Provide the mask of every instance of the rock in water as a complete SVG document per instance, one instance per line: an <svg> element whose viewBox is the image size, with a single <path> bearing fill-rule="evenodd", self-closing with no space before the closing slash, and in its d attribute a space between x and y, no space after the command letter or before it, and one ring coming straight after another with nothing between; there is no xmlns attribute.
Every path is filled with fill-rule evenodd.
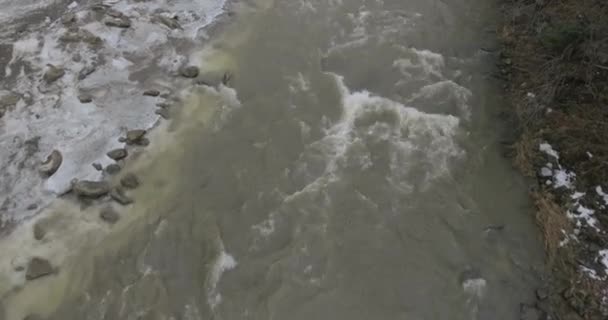
<svg viewBox="0 0 608 320"><path fill-rule="evenodd" d="M89 103L91 103L93 101L93 97L89 94L85 93L82 93L78 95L78 97L79 101L84 104Z"/></svg>
<svg viewBox="0 0 608 320"><path fill-rule="evenodd" d="M131 130L127 132L125 142L128 144L138 144L142 139L146 133L146 130L136 129L138 130Z"/></svg>
<svg viewBox="0 0 608 320"><path fill-rule="evenodd" d="M524 304L523 303L520 307L520 319L523 320L539 320L542 318L542 314L540 310L536 309L535 307Z"/></svg>
<svg viewBox="0 0 608 320"><path fill-rule="evenodd" d="M111 198L121 205L128 205L134 202L133 201L133 200L125 194L125 191L120 187L115 187L110 193Z"/></svg>
<svg viewBox="0 0 608 320"><path fill-rule="evenodd" d="M199 74L199 68L195 66L187 66L189 67L182 68L180 72L180 73L183 77L190 78L196 78Z"/></svg>
<svg viewBox="0 0 608 320"><path fill-rule="evenodd" d="M133 189L137 188L140 184L140 182L138 178L135 174L131 173L127 173L120 181L122 186L128 189Z"/></svg>
<svg viewBox="0 0 608 320"><path fill-rule="evenodd" d="M39 168L40 172L48 176L52 175L58 170L62 163L63 157L62 159L62 154L57 150L53 150L49 156L47 156L46 160L41 164Z"/></svg>
<svg viewBox="0 0 608 320"><path fill-rule="evenodd" d="M122 28L127 28L131 27L131 20L126 17L116 18L112 17L114 18L109 18L104 21L106 22L104 22L106 26Z"/></svg>
<svg viewBox="0 0 608 320"><path fill-rule="evenodd" d="M127 150L123 148L118 148L120 149L115 149L108 152L107 155L110 158L116 161L126 158L128 155L128 154Z"/></svg>
<svg viewBox="0 0 608 320"><path fill-rule="evenodd" d="M120 165L116 164L110 164L105 168L105 172L110 175L114 175L119 173L120 172L122 168Z"/></svg>
<svg viewBox="0 0 608 320"><path fill-rule="evenodd" d="M181 29L181 26L177 20L178 19L171 18L164 16L160 15L156 17L156 20L171 29Z"/></svg>
<svg viewBox="0 0 608 320"><path fill-rule="evenodd" d="M164 108L160 108L156 110L155 109L155 114L159 115L160 116L164 119L168 119L170 118L170 114L168 109Z"/></svg>
<svg viewBox="0 0 608 320"><path fill-rule="evenodd" d="M72 186L73 191L79 196L93 198L98 198L105 195L109 193L111 188L109 183L105 181L90 181L84 180L80 181L76 180L77 181L73 181Z"/></svg>
<svg viewBox="0 0 608 320"><path fill-rule="evenodd" d="M36 279L53 274L54 270L52 266L48 260L36 257L34 257L29 263L27 267L26 276L26 280L32 280Z"/></svg>
<svg viewBox="0 0 608 320"><path fill-rule="evenodd" d="M42 320L44 319L40 316L34 314L26 316L23 320Z"/></svg>
<svg viewBox="0 0 608 320"><path fill-rule="evenodd" d="M160 91L156 90L148 90L144 91L143 95L146 96L156 97L160 95Z"/></svg>
<svg viewBox="0 0 608 320"><path fill-rule="evenodd" d="M94 72L95 72L96 68L93 66L85 66L84 68L80 70L78 78L79 80L83 80L88 76Z"/></svg>
<svg viewBox="0 0 608 320"><path fill-rule="evenodd" d="M102 171L103 169L102 165L98 163L93 163L92 166L98 171Z"/></svg>
<svg viewBox="0 0 608 320"><path fill-rule="evenodd" d="M115 210L110 207L106 207L100 211L100 219L101 219L106 222L112 224L116 223L119 219L119 215Z"/></svg>
<svg viewBox="0 0 608 320"><path fill-rule="evenodd" d="M46 234L46 230L39 224L41 223L36 223L33 228L34 238L39 241L43 239Z"/></svg>
<svg viewBox="0 0 608 320"><path fill-rule="evenodd" d="M54 66L49 64L47 70L43 76L43 79L49 84L54 82L59 79L65 75L65 71L63 68Z"/></svg>

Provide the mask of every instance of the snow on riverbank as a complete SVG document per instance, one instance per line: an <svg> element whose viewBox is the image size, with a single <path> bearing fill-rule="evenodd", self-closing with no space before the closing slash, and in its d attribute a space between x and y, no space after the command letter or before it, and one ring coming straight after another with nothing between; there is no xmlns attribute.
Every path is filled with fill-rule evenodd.
<svg viewBox="0 0 608 320"><path fill-rule="evenodd" d="M547 186L551 186L554 190L567 193L569 199L568 204L570 208L567 212L567 217L574 223L574 229L572 234L568 234L566 230L562 230L564 237L559 246L564 246L568 245L573 241L580 244L579 238L582 233L594 233L605 236L607 232L600 223L598 219L598 215L604 215L608 213L608 194L604 193L602 186L597 186L591 190L579 190L576 185L576 173L565 168L559 161L559 153L550 144L545 142L539 145L539 150L546 155L549 160L545 166L541 168L539 175L545 182ZM590 265L580 265L580 270L593 280L597 280L604 281L608 280L608 248L595 248L594 255L590 261L584 261Z"/></svg>
<svg viewBox="0 0 608 320"><path fill-rule="evenodd" d="M12 57L0 72L4 78L0 92L0 109L4 108L5 114L0 119L0 180L0 229L8 223L16 222L34 215L57 196L69 190L72 178L98 180L105 174L92 167L93 162L105 166L114 162L104 154L110 150L124 146L118 140L127 130L152 128L160 119L156 105L168 105L173 101L169 94L177 85L175 76L180 67L199 62L190 56L204 35L201 31L223 12L224 0L189 1L185 0L167 1L163 0L147 1L112 0L95 5L85 5L85 1L72 2L60 20L47 22L20 36L19 40L12 44ZM52 150L59 150L63 156L63 162L56 173L46 180L38 171L38 166ZM159 90L161 95L156 97L142 94L147 89ZM46 2L30 1L30 5L44 6ZM2 0L11 8L12 1ZM6 9L3 14L10 14L12 9Z"/></svg>

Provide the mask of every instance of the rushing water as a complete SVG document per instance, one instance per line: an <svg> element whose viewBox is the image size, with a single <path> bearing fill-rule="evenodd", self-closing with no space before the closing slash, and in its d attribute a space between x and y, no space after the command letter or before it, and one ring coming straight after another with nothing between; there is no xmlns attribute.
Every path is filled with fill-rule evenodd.
<svg viewBox="0 0 608 320"><path fill-rule="evenodd" d="M174 138L142 172L143 187L138 196L133 220L127 229L71 258L71 263L60 271L52 302L45 302L40 290L34 290L11 302L48 319L349 319L429 319L519 319L519 306L533 297L542 256L523 181L500 154L499 141L502 129L497 118L502 101L491 78L492 58L479 48L492 45L496 5L488 0L286 0L235 3L236 17L201 54L210 75L229 69L234 76L229 88L197 89L176 123Z"/></svg>

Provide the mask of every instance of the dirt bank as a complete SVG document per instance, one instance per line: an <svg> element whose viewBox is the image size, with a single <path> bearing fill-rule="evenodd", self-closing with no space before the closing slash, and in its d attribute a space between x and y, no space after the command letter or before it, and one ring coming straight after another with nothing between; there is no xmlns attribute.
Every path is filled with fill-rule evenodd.
<svg viewBox="0 0 608 320"><path fill-rule="evenodd" d="M519 130L518 138L512 144L511 154L517 166L527 175L534 178L537 183L531 192L537 207L537 221L543 233L547 255L547 264L551 275L549 304L541 307L554 319L606 319L608 315L608 177L608 113L608 2L592 0L501 0L504 19L498 33L502 43L498 76L504 79Z"/></svg>

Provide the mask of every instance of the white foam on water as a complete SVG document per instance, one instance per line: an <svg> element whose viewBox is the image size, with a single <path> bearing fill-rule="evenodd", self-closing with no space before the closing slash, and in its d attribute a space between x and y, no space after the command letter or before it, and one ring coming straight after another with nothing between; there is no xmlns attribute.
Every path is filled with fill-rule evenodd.
<svg viewBox="0 0 608 320"><path fill-rule="evenodd" d="M224 272L234 269L237 265L237 261L230 255L224 251L223 245L221 245L221 250L216 259L212 267L207 280L208 304L213 310L221 303L222 299L221 294L217 290L217 286L219 283Z"/></svg>
<svg viewBox="0 0 608 320"><path fill-rule="evenodd" d="M483 298L487 284L486 280L482 278L477 278L473 279L464 280L462 284L463 290L468 294L479 298Z"/></svg>

